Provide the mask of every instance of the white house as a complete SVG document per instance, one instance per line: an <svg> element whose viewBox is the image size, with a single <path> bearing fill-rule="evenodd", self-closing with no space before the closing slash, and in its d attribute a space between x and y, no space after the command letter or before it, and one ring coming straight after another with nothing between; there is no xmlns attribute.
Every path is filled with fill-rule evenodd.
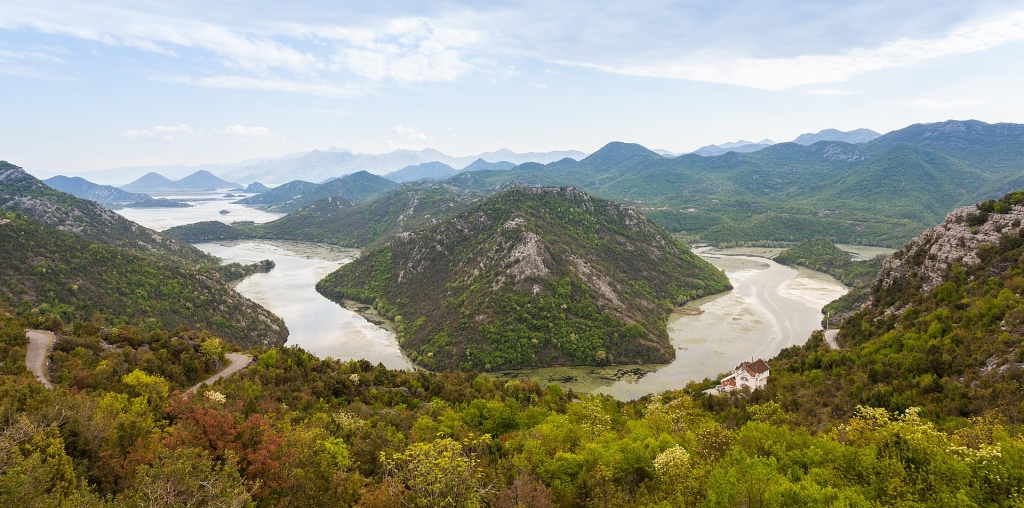
<svg viewBox="0 0 1024 508"><path fill-rule="evenodd" d="M721 380L720 385L713 389L716 393L722 393L734 390L741 389L745 387L752 391L759 388L766 386L769 375L769 367L763 359L759 359L751 362L742 362L734 369L734 373Z"/></svg>

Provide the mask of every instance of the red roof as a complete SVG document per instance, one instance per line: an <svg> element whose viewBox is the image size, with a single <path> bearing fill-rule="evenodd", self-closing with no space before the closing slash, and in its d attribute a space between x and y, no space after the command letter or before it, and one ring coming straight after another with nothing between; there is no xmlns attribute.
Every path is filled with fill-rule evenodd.
<svg viewBox="0 0 1024 508"><path fill-rule="evenodd" d="M763 359L759 359L753 362L743 362L737 366L735 370L745 370L750 376L755 376L769 371L769 367Z"/></svg>

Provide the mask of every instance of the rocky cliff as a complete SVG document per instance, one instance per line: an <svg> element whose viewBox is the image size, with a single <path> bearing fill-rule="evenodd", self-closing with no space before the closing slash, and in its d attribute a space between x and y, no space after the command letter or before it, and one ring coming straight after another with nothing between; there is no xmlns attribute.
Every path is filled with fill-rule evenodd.
<svg viewBox="0 0 1024 508"><path fill-rule="evenodd" d="M1024 215L1024 195L1019 191L1005 196L998 201L992 200L973 205L958 208L949 214L942 223L916 237L884 262L878 282L882 289L911 283L923 293L929 292L946 282L949 271L955 265L970 267L981 263L980 251L988 246L998 245L1007 235L1020 235Z"/></svg>

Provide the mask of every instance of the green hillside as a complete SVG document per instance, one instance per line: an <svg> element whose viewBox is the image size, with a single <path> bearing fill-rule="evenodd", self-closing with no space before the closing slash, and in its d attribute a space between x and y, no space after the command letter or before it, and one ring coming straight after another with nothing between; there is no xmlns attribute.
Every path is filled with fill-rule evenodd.
<svg viewBox="0 0 1024 508"><path fill-rule="evenodd" d="M453 214L482 198L486 193L428 184L429 185L403 187L365 204L354 204L344 199L330 197L315 202L274 221L250 226L230 226L217 221L209 221L170 228L163 233L192 243L250 238L275 239L324 243L353 248L373 247L388 242L397 234L421 228Z"/></svg>
<svg viewBox="0 0 1024 508"><path fill-rule="evenodd" d="M60 231L18 215L6 213L0 226L0 299L17 312L36 312L59 317L63 322L89 321L95 313L105 315L110 322L161 327L169 331L181 326L208 330L216 335L246 347L281 344L289 334L282 320L265 309L235 292L210 270L143 255L121 248L90 241L76 234ZM239 265L224 268L226 276L245 269Z"/></svg>
<svg viewBox="0 0 1024 508"><path fill-rule="evenodd" d="M730 288L724 274L706 263L635 210L593 198L573 188L515 188L501 193L422 231L399 237L389 245L369 252L323 279L316 288L330 298L347 298L373 304L399 323L400 342L415 360L430 368L495 369L551 365L663 363L675 357L664 327L671 306Z"/></svg>
<svg viewBox="0 0 1024 508"><path fill-rule="evenodd" d="M213 241L223 241L243 239L253 237L247 228L225 224L219 221L204 221L202 222L180 226L176 226L166 229L162 233L168 236L190 243L197 243Z"/></svg>
<svg viewBox="0 0 1024 508"><path fill-rule="evenodd" d="M322 199L332 197L356 203L365 203L378 197L400 185L390 180L364 171L360 171L319 185L300 181L295 181L239 201L240 203L259 207L271 211L287 213Z"/></svg>
<svg viewBox="0 0 1024 508"><path fill-rule="evenodd" d="M864 145L866 149L877 152L901 144L908 144L940 152L963 163L969 167L995 175L1015 176L1024 171L1024 125L1008 123L990 124L975 120L960 121L950 120L949 121L926 124L916 124L888 133L873 141Z"/></svg>
<svg viewBox="0 0 1024 508"><path fill-rule="evenodd" d="M831 350L816 336L804 347L782 351L772 371L772 381L762 400L776 400L789 407L800 408L801 417L818 426L853 415L857 404L901 412L915 406L923 409L920 415L956 427L969 417L980 417L992 411L1014 424L1024 423L1024 377L1021 370L1024 359L1024 264L1024 235L1020 225L1024 192L1007 195L971 224L963 223L963 217L950 217L940 231L928 232L893 255L883 267L869 305L846 319L837 338L843 350ZM938 240L955 249L974 229L981 247L954 251L955 259L969 259L973 252L978 262L957 261L943 271L939 260L927 254ZM937 288L929 290L924 286L925 273L941 276Z"/></svg>
<svg viewBox="0 0 1024 508"><path fill-rule="evenodd" d="M162 259L170 258L189 263L217 263L216 259L184 242L139 225L96 203L50 188L18 167L0 160L0 209L18 213L63 231L72 232L92 241L122 247L146 255Z"/></svg>
<svg viewBox="0 0 1024 508"><path fill-rule="evenodd" d="M898 144L859 166L856 170L817 186L803 195L813 194L804 201L798 197L794 202L833 211L877 215L892 219L905 219L919 224L934 225L957 205L965 204L965 200L975 201L978 190L986 187L994 178L984 173L968 169L965 165L938 152L905 144Z"/></svg>

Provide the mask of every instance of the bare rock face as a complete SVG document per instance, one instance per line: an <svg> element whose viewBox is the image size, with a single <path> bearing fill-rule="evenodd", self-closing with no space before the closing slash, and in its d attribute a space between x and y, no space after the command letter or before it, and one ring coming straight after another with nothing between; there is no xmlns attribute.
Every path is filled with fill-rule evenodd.
<svg viewBox="0 0 1024 508"><path fill-rule="evenodd" d="M973 205L959 208L948 214L944 222L918 236L884 262L880 276L882 287L889 287L900 282L915 273L922 280L921 292L930 292L945 282L948 271L955 263L967 267L979 263L978 250L985 245L997 245L1004 235L1019 233L1024 219L1024 206L1014 205L1004 213L986 213Z"/></svg>

